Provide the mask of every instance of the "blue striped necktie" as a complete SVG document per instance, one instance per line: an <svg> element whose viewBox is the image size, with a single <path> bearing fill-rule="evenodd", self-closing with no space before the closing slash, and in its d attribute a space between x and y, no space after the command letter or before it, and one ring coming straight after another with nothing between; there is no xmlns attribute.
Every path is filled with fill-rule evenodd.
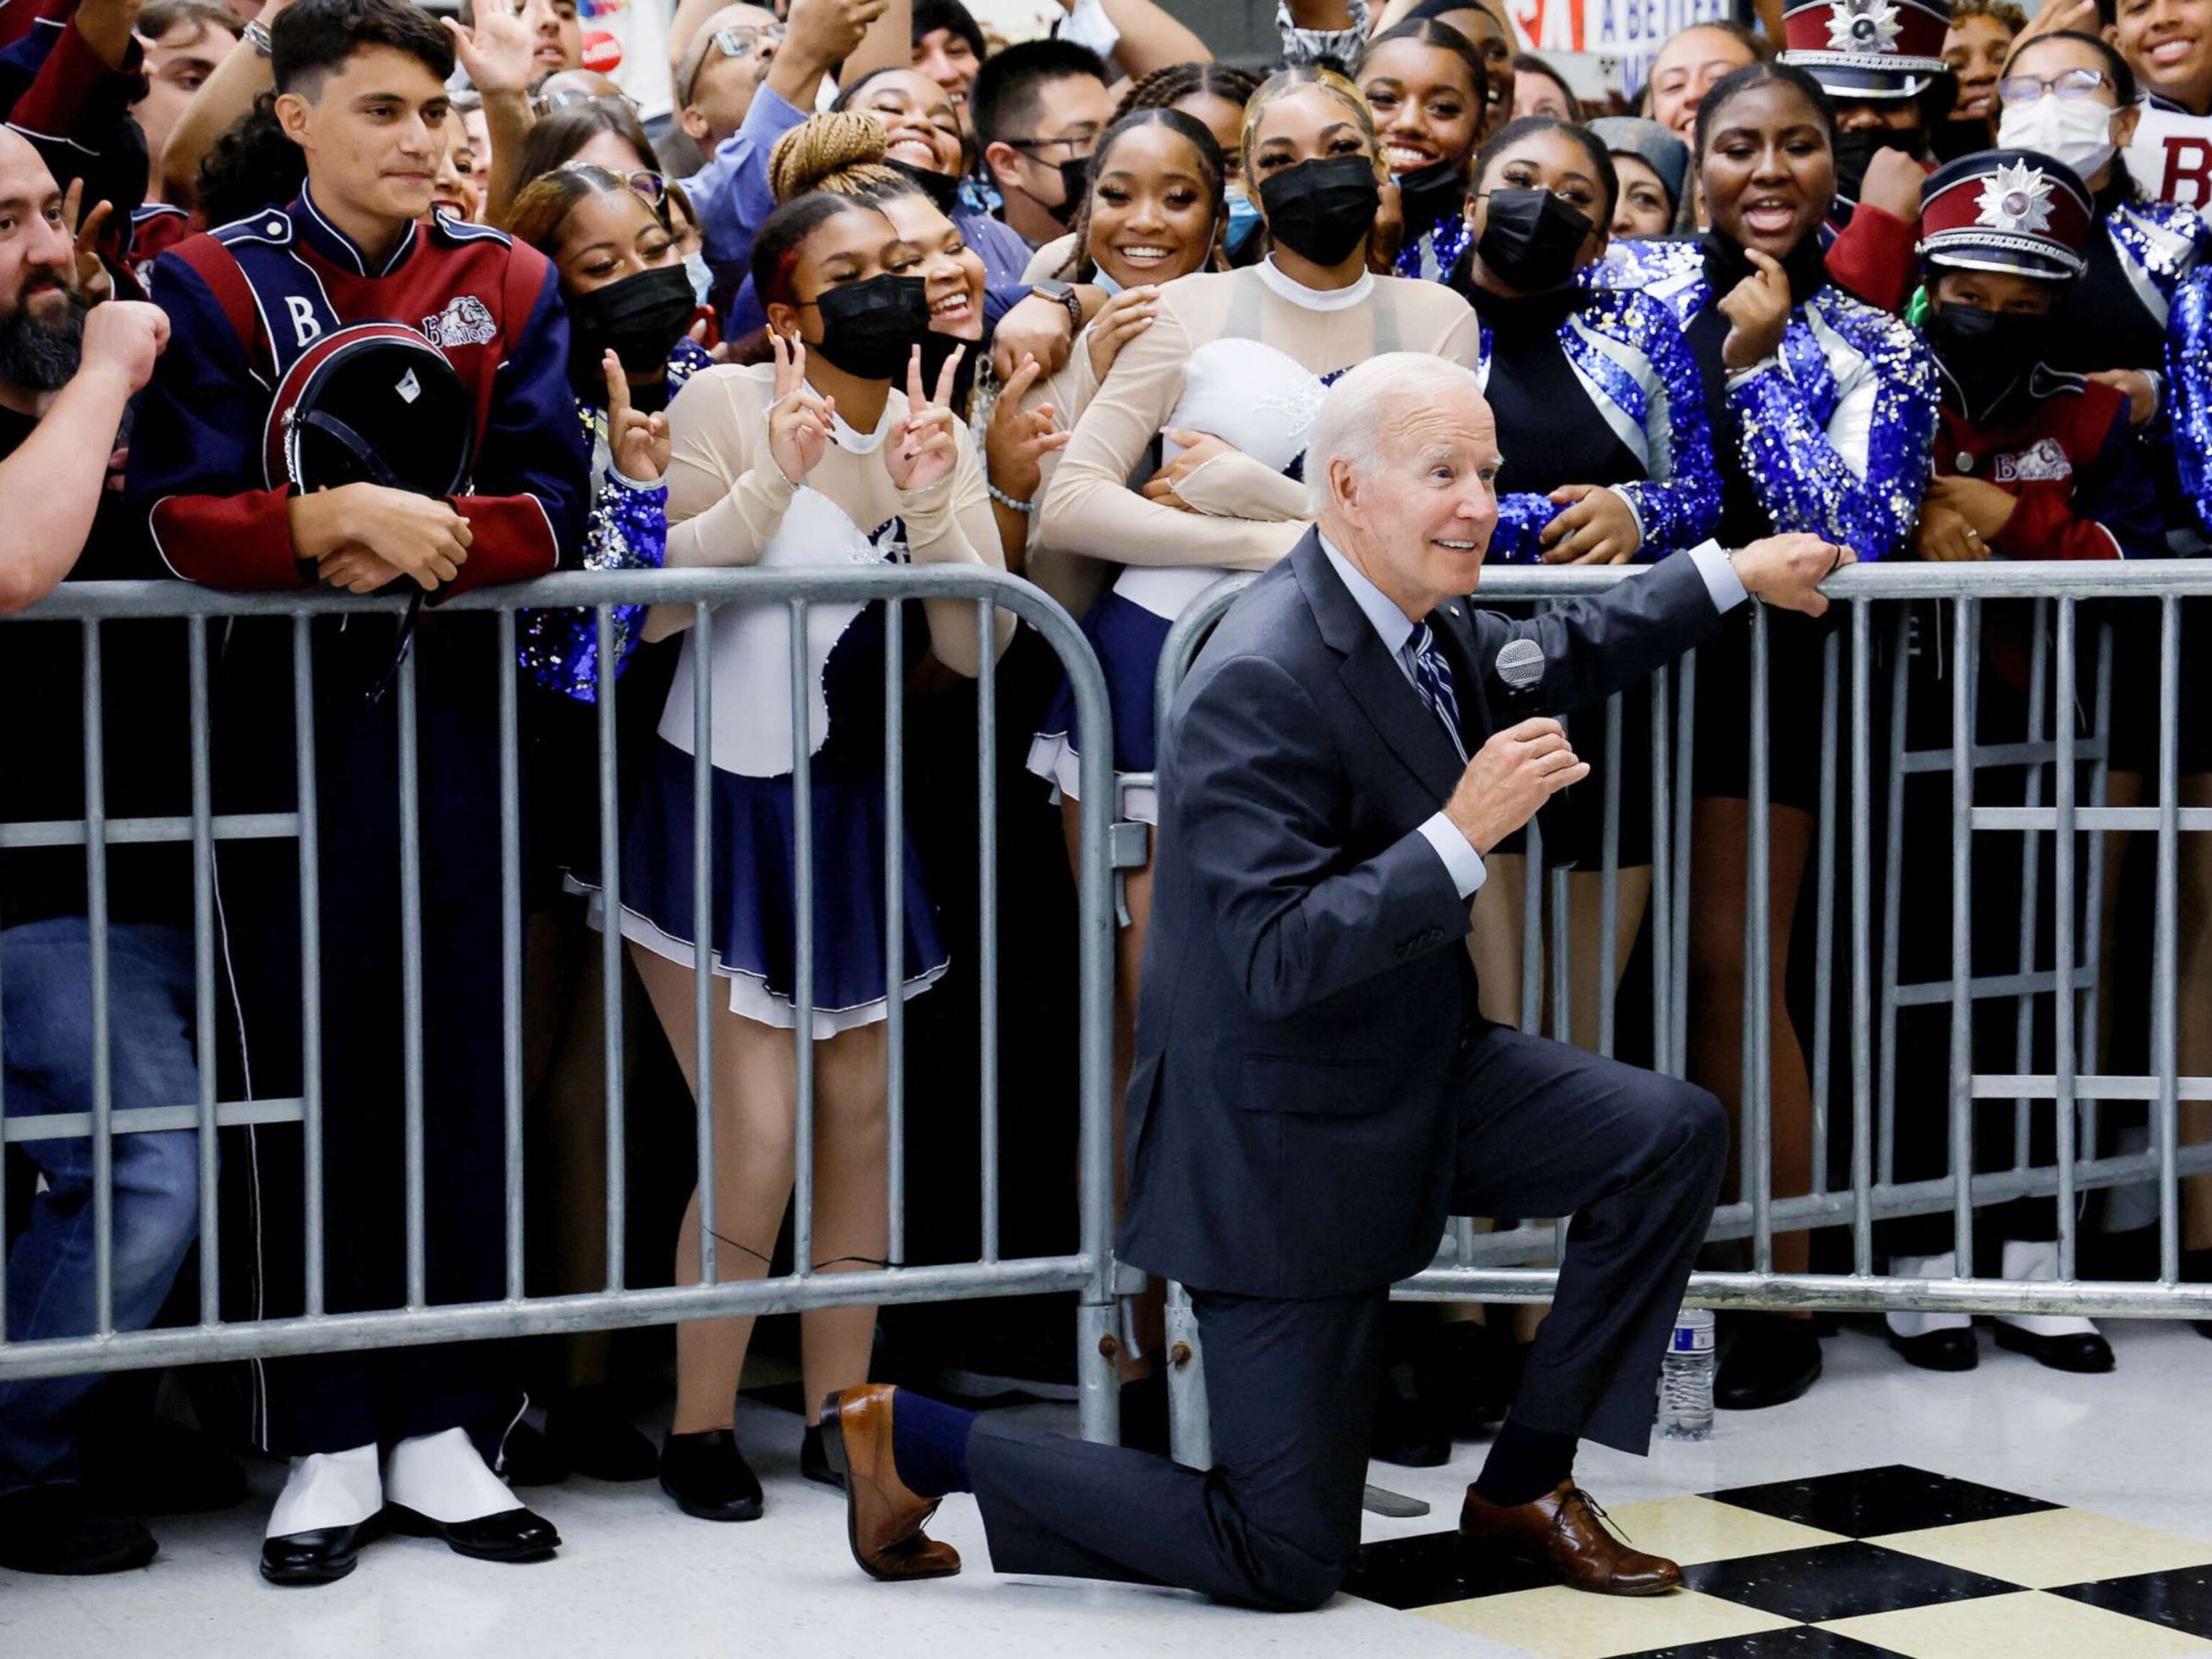
<svg viewBox="0 0 2212 1659"><path fill-rule="evenodd" d="M1404 647L1411 666L1413 683L1425 703L1443 724L1462 764L1468 760L1461 730L1459 711L1449 664L1436 644L1431 627L1425 622L1418 624Z"/></svg>

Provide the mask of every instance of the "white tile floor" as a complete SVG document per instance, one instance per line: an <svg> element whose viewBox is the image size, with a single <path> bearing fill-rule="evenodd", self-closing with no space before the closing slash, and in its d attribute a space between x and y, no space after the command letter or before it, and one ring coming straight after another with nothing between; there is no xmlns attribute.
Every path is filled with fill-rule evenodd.
<svg viewBox="0 0 2212 1659"><path fill-rule="evenodd" d="M163 1553L145 1571L101 1580L37 1579L0 1572L0 1655L9 1659L76 1659L76 1656L310 1659L589 1655L685 1659L690 1656L963 1656L1293 1655L1493 1656L1514 1650L1429 1621L1341 1597L1317 1615L1278 1618L1222 1608L1172 1591L995 1577L972 1503L951 1499L933 1529L966 1553L969 1571L951 1581L893 1588L865 1580L846 1556L839 1500L798 1479L796 1419L750 1410L739 1430L769 1491L769 1514L759 1523L718 1528L683 1518L651 1486L610 1487L580 1481L529 1495L568 1540L556 1561L520 1568L471 1564L429 1541L391 1540L373 1546L352 1578L324 1590L276 1592L255 1575L260 1509L157 1523ZM1827 1378L1802 1402L1764 1413L1723 1416L1715 1439L1701 1446L1661 1445L1648 1462L1593 1450L1578 1472L1607 1504L1901 1462L2184 1534L2212 1539L2212 1346L2180 1325L2112 1327L2121 1366L2107 1377L2064 1377L1984 1344L1982 1369L1958 1377L1907 1370L1875 1338L1854 1329L1827 1341ZM1448 1527L1482 1449L1467 1446L1445 1470L1375 1469L1379 1483L1431 1499L1437 1513L1419 1521L1367 1521L1370 1540Z"/></svg>

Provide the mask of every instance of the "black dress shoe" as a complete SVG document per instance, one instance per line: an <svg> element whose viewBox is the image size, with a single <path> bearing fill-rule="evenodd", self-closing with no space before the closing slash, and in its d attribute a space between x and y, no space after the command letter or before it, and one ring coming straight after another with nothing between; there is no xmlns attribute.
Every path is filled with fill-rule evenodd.
<svg viewBox="0 0 2212 1659"><path fill-rule="evenodd" d="M560 1547L561 1538L553 1524L526 1508L519 1507L464 1522L443 1522L402 1505L387 1503L382 1515L391 1531L410 1536L440 1538L459 1554L473 1559L501 1563L526 1562L549 1557Z"/></svg>
<svg viewBox="0 0 2212 1659"><path fill-rule="evenodd" d="M158 1551L153 1535L136 1520L106 1512L76 1483L33 1486L0 1497L0 1566L22 1572L63 1576L89 1576L127 1571L147 1565Z"/></svg>
<svg viewBox="0 0 2212 1659"><path fill-rule="evenodd" d="M685 1514L702 1520L730 1522L756 1520L763 1514L763 1495L757 1479L739 1452L732 1431L723 1430L687 1434L671 1433L664 1443L659 1462L659 1485Z"/></svg>
<svg viewBox="0 0 2212 1659"><path fill-rule="evenodd" d="M1974 1370L1978 1364L1978 1344L1972 1328L1941 1328L1908 1338L1890 1333L1889 1343L1907 1363L1917 1368L1936 1371L1959 1372Z"/></svg>
<svg viewBox="0 0 2212 1659"><path fill-rule="evenodd" d="M807 1480L842 1491L846 1486L842 1470L833 1461L830 1446L819 1425L806 1425L803 1433L799 1460L800 1474Z"/></svg>
<svg viewBox="0 0 2212 1659"><path fill-rule="evenodd" d="M1994 1325L1997 1346L2029 1356L2049 1369L2079 1374L2097 1374L2113 1370L2116 1358L2106 1339L2094 1332L2052 1336L2038 1335L2000 1319Z"/></svg>
<svg viewBox="0 0 2212 1659"><path fill-rule="evenodd" d="M635 1482L653 1479L659 1468L659 1455L649 1438L637 1429L611 1390L598 1387L574 1389L555 1401L547 1410L545 1438L575 1474L607 1482Z"/></svg>
<svg viewBox="0 0 2212 1659"><path fill-rule="evenodd" d="M1822 1373L1821 1345L1808 1322L1778 1315L1754 1313L1740 1316L1735 1339L1720 1363L1715 1385L1715 1404L1731 1410L1762 1409L1802 1398Z"/></svg>
<svg viewBox="0 0 2212 1659"><path fill-rule="evenodd" d="M376 1522L373 1521L355 1525L317 1529L264 1539L260 1562L260 1573L270 1583L285 1586L311 1586L331 1583L349 1575L357 1565L359 1549L374 1535Z"/></svg>

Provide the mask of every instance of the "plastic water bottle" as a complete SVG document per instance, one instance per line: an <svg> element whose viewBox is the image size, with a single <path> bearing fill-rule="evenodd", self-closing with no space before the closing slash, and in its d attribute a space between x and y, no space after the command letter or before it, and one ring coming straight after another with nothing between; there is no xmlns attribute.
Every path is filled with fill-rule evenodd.
<svg viewBox="0 0 2212 1659"><path fill-rule="evenodd" d="M1711 1437L1714 1416L1714 1382L1717 1370L1714 1315L1710 1310L1683 1307L1679 1312L1662 1363L1657 1418L1660 1436L1668 1440L1702 1441Z"/></svg>

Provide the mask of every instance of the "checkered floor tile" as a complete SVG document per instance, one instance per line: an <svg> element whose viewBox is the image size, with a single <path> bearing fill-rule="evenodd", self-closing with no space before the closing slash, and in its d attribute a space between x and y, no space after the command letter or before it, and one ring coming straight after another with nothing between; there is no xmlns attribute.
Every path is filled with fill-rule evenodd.
<svg viewBox="0 0 2212 1659"><path fill-rule="evenodd" d="M2158 1659L2212 1650L2212 1545L1902 1465L1620 1506L1613 1517L1635 1544L1681 1562L1686 1589L1644 1601L1591 1596L1559 1588L1542 1571L1466 1551L1449 1530L1367 1547L1349 1593L1557 1659L2013 1659L2044 1654L2071 1659Z"/></svg>

